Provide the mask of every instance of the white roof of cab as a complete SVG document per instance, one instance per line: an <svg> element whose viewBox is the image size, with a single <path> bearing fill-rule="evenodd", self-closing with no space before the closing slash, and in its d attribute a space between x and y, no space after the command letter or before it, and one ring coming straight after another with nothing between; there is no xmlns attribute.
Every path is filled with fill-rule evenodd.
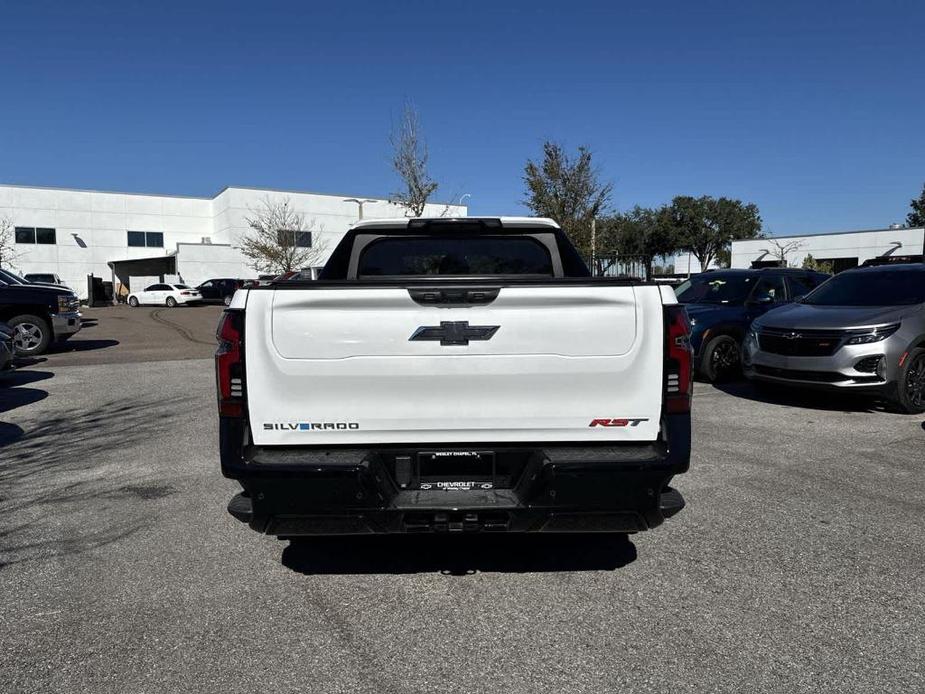
<svg viewBox="0 0 925 694"><path fill-rule="evenodd" d="M542 217L525 217L503 216L499 217L483 216L469 216L465 217L449 217L365 219L357 222L350 228L393 227L404 223L405 225L413 219L424 219L428 221L441 222L492 220L500 220L503 227L508 228L534 226L545 226L558 229L559 225L553 219Z"/></svg>

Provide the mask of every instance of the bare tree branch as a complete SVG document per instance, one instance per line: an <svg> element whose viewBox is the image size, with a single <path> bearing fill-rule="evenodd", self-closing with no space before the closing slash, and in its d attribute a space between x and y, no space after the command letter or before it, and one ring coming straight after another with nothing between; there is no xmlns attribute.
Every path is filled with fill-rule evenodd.
<svg viewBox="0 0 925 694"><path fill-rule="evenodd" d="M3 215L0 219L0 267L12 268L13 265L22 255L15 244L15 238L14 227L11 220Z"/></svg>
<svg viewBox="0 0 925 694"><path fill-rule="evenodd" d="M400 122L390 135L390 142L393 150L392 165L402 182L404 189L392 195L392 201L407 209L409 216L418 217L422 215L429 199L439 186L427 173L428 149L422 133L417 112L409 102L404 107Z"/></svg>
<svg viewBox="0 0 925 694"><path fill-rule="evenodd" d="M775 239L769 237L768 241L771 247L768 249L768 253L773 256L787 267L788 262L787 257L789 253L799 250L805 243L800 240L793 240L785 242Z"/></svg>
<svg viewBox="0 0 925 694"><path fill-rule="evenodd" d="M289 198L275 201L266 196L257 208L251 210L251 215L245 218L249 228L242 237L239 249L258 273L279 274L320 264L326 249L326 243L313 232L324 230L315 226L314 220L307 221L302 213L294 209Z"/></svg>

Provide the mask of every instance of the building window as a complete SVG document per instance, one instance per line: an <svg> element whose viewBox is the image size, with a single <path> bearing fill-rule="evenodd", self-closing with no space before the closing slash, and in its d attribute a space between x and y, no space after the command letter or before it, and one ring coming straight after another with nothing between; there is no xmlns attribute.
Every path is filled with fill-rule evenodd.
<svg viewBox="0 0 925 694"><path fill-rule="evenodd" d="M16 243L27 244L33 244L56 245L56 230L52 228L15 227L15 239Z"/></svg>
<svg viewBox="0 0 925 694"><path fill-rule="evenodd" d="M839 258L820 258L816 259L818 263L826 263L830 264L833 270L834 275L846 270L858 267L859 263L859 257L841 257Z"/></svg>
<svg viewBox="0 0 925 694"><path fill-rule="evenodd" d="M52 228L36 228L36 242L39 244L56 245L56 230Z"/></svg>
<svg viewBox="0 0 925 694"><path fill-rule="evenodd" d="M294 246L302 248L310 248L312 245L312 231L285 230L281 229L277 231L277 239L278 245L285 247Z"/></svg>
<svg viewBox="0 0 925 694"><path fill-rule="evenodd" d="M163 232L127 231L127 243L129 247L155 247L160 248L164 247Z"/></svg>

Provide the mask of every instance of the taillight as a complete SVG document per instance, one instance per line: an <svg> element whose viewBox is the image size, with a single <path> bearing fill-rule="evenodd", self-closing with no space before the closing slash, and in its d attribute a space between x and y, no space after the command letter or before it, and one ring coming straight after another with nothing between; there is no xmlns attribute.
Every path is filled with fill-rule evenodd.
<svg viewBox="0 0 925 694"><path fill-rule="evenodd" d="M218 345L215 355L216 377L219 415L231 417L243 417L244 411L243 329L243 312L239 310L224 310L216 334Z"/></svg>
<svg viewBox="0 0 925 694"><path fill-rule="evenodd" d="M667 413L690 413L692 392L692 352L690 344L690 323L685 308L679 305L665 306L666 323L665 330L666 339L665 358L665 404Z"/></svg>

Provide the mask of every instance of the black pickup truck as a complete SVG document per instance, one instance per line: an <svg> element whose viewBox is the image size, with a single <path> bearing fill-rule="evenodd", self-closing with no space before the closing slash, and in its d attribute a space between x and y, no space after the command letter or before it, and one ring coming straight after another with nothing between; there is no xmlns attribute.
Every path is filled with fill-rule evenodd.
<svg viewBox="0 0 925 694"><path fill-rule="evenodd" d="M17 356L33 356L43 354L54 342L64 340L81 330L81 317L78 296L69 289L33 284L6 270L0 270L0 321L7 323L14 333L14 348Z"/></svg>

